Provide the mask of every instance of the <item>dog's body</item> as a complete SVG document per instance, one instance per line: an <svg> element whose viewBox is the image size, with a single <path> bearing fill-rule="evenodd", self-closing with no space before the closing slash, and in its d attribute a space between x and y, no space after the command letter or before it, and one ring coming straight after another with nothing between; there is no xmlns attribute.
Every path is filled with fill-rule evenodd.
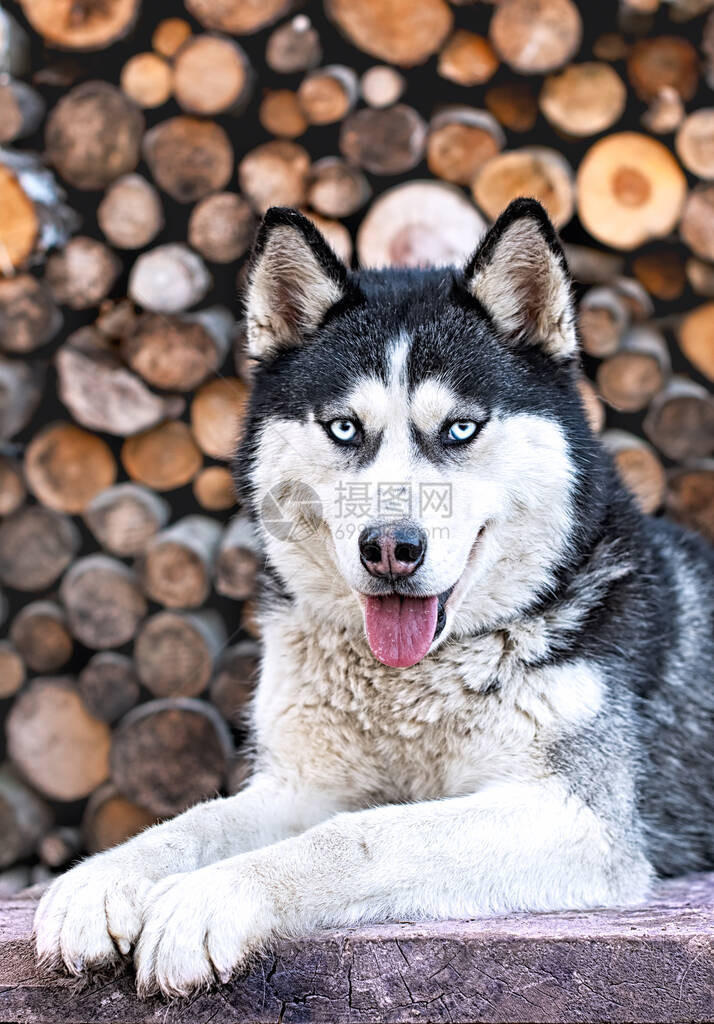
<svg viewBox="0 0 714 1024"><path fill-rule="evenodd" d="M268 216L256 249L248 307L252 350L261 360L240 460L240 485L258 521L262 510L270 580L262 617L265 657L252 715L256 772L241 794L197 808L77 867L54 885L39 908L37 930L40 954L77 972L128 952L134 943L140 989L179 994L232 973L274 936L366 920L585 907L638 901L656 873L671 874L714 866L714 688L712 684L714 560L707 547L677 528L639 515L586 424L577 394L570 292L560 250L538 204L520 201L501 218L463 274L445 271L348 274L306 221L283 210ZM288 535L265 518L266 503L274 502L294 523Z"/></svg>

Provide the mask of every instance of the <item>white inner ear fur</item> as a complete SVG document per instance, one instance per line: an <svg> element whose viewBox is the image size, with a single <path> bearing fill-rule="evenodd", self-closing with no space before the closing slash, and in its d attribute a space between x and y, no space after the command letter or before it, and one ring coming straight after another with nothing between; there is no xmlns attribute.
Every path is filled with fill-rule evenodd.
<svg viewBox="0 0 714 1024"><path fill-rule="evenodd" d="M550 356L564 358L573 354L577 345L569 281L563 266L544 238L536 221L525 217L508 226L496 243L488 263L478 269L470 284L471 292L490 313L499 329L509 338L540 344Z"/></svg>
<svg viewBox="0 0 714 1024"><path fill-rule="evenodd" d="M317 327L327 311L343 297L342 289L321 266L311 248L299 231L287 225L279 225L272 230L252 272L247 294L248 351L251 356L261 358L274 353L280 349L299 345L305 335Z"/></svg>

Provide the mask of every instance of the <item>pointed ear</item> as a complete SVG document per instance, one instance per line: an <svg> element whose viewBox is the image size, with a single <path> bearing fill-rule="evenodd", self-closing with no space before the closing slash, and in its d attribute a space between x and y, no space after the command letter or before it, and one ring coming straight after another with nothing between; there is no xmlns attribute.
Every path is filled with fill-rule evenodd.
<svg viewBox="0 0 714 1024"><path fill-rule="evenodd" d="M543 207L533 199L517 199L510 204L494 224L465 269L466 287L491 316L498 330L507 341L539 346L549 355L557 359L564 359L574 355L577 345L574 310L569 273L564 255L553 228Z"/></svg>
<svg viewBox="0 0 714 1024"><path fill-rule="evenodd" d="M273 207L266 213L253 250L246 301L248 351L251 356L260 359L268 358L287 348L298 346L318 327L328 310L342 299L347 291L347 270L312 222L295 210Z"/></svg>

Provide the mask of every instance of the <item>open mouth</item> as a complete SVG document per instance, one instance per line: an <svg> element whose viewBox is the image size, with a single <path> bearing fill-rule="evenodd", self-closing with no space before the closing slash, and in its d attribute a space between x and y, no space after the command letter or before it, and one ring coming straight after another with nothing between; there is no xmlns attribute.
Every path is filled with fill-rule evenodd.
<svg viewBox="0 0 714 1024"><path fill-rule="evenodd" d="M365 624L369 646L375 658L384 664L393 667L409 667L421 661L428 652L433 642L442 631L446 621L445 605L454 588L453 586L441 594L424 597L408 597L396 593L379 597L365 596Z"/></svg>

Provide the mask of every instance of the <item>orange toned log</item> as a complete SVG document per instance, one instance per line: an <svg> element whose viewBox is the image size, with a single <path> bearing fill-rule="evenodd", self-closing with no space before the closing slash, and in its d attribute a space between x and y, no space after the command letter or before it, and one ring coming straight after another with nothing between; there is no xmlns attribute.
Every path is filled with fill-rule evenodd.
<svg viewBox="0 0 714 1024"><path fill-rule="evenodd" d="M404 173L415 167L423 158L426 141L426 125L421 116L414 108L400 103L390 108L383 110L364 108L350 115L342 124L339 143L341 153L350 161L359 165L373 174L392 175Z"/></svg>
<svg viewBox="0 0 714 1024"><path fill-rule="evenodd" d="M30 422L41 399L44 380L44 374L41 368L17 359L10 360L0 356L0 440L10 439Z"/></svg>
<svg viewBox="0 0 714 1024"><path fill-rule="evenodd" d="M151 42L152 48L163 57L170 59L174 57L180 48L192 34L192 29L188 22L181 18L171 17L159 22L152 35Z"/></svg>
<svg viewBox="0 0 714 1024"><path fill-rule="evenodd" d="M495 220L511 200L523 195L534 197L544 205L556 227L561 228L571 219L574 208L573 172L568 163L557 151L539 146L532 146L496 155L482 166L472 186L472 191L478 205L491 220Z"/></svg>
<svg viewBox="0 0 714 1024"><path fill-rule="evenodd" d="M210 700L218 709L226 721L235 727L239 727L245 724L247 707L254 692L258 677L260 654L259 645L253 640L247 640L239 643L225 651L220 669L210 684Z"/></svg>
<svg viewBox="0 0 714 1024"><path fill-rule="evenodd" d="M464 29L458 29L447 41L439 55L437 69L441 76L462 86L474 86L483 84L493 76L499 65L499 60L488 40L484 37Z"/></svg>
<svg viewBox="0 0 714 1024"><path fill-rule="evenodd" d="M245 35L254 33L270 24L288 12L291 6L291 0L260 0L260 4L252 0L186 0L186 9L207 28L235 35Z"/></svg>
<svg viewBox="0 0 714 1024"><path fill-rule="evenodd" d="M218 613L212 610L197 612L161 611L150 617L144 624L137 637L134 649L135 664L141 682L157 697L193 697L202 692L208 684L226 641L225 627Z"/></svg>
<svg viewBox="0 0 714 1024"><path fill-rule="evenodd" d="M43 795L55 800L68 801L82 799L107 778L110 735L108 727L87 712L72 679L68 677L37 677L15 700L6 722L8 750L11 759L31 784Z"/></svg>
<svg viewBox="0 0 714 1024"><path fill-rule="evenodd" d="M467 185L472 182L482 165L501 150L505 142L505 136L498 122L488 112L468 107L453 106L442 110L430 121L427 145L427 165L433 174L450 182Z"/></svg>
<svg viewBox="0 0 714 1024"><path fill-rule="evenodd" d="M114 253L100 241L84 236L74 236L61 251L48 258L46 278L56 301L73 309L87 309L98 305L110 292L121 270L120 262Z"/></svg>
<svg viewBox="0 0 714 1024"><path fill-rule="evenodd" d="M156 53L145 52L133 55L123 67L120 78L121 87L125 94L141 108L158 108L171 98L173 81L172 69L168 62Z"/></svg>
<svg viewBox="0 0 714 1024"><path fill-rule="evenodd" d="M442 46L452 28L453 14L444 0L325 0L326 13L353 45L375 58L404 67L410 67L423 63Z"/></svg>
<svg viewBox="0 0 714 1024"><path fill-rule="evenodd" d="M686 168L694 174L705 179L714 179L714 108L706 108L695 111L688 115L682 124L676 136L675 145L678 156Z"/></svg>
<svg viewBox="0 0 714 1024"><path fill-rule="evenodd" d="M686 282L684 264L679 252L675 249L657 249L637 256L633 261L632 268L636 277L651 295L665 301L671 301L679 297L683 292Z"/></svg>
<svg viewBox="0 0 714 1024"><path fill-rule="evenodd" d="M705 388L683 377L673 377L667 386L653 401L643 423L644 432L650 441L665 455L674 460L706 458L714 453L714 399Z"/></svg>
<svg viewBox="0 0 714 1024"><path fill-rule="evenodd" d="M67 614L67 621L74 636L87 647L97 651L118 647L132 639L142 618L146 612L146 602L141 592L135 575L124 563L102 554L95 554L79 559L64 576L60 590L60 596Z"/></svg>
<svg viewBox="0 0 714 1024"><path fill-rule="evenodd" d="M678 337L680 346L687 359L695 366L697 370L710 380L714 381L714 301L699 306L685 314L678 327Z"/></svg>
<svg viewBox="0 0 714 1024"><path fill-rule="evenodd" d="M204 453L217 459L227 460L233 457L241 432L243 419L247 410L248 390L245 383L237 377L232 378L218 378L203 385L196 394L191 405L191 427L195 440Z"/></svg>
<svg viewBox="0 0 714 1024"><path fill-rule="evenodd" d="M356 103L359 91L356 73L352 69L342 65L334 64L309 72L300 85L297 95L299 103L309 124L323 125L342 120Z"/></svg>
<svg viewBox="0 0 714 1024"><path fill-rule="evenodd" d="M601 396L611 406L621 411L634 412L642 410L662 388L671 367L665 338L652 327L644 325L631 328L621 340L619 351L604 361L598 368L596 378Z"/></svg>
<svg viewBox="0 0 714 1024"><path fill-rule="evenodd" d="M0 700L13 696L19 691L25 680L25 665L19 653L9 641L4 640L0 642Z"/></svg>
<svg viewBox="0 0 714 1024"><path fill-rule="evenodd" d="M682 239L695 254L705 260L714 261L714 184L695 186L687 197L680 222L680 234Z"/></svg>
<svg viewBox="0 0 714 1024"><path fill-rule="evenodd" d="M172 490L190 482L202 466L201 453L194 442L189 429L183 421L171 421L128 439L122 447L121 457L125 470L132 479L158 491Z"/></svg>
<svg viewBox="0 0 714 1024"><path fill-rule="evenodd" d="M239 194L228 192L220 192L207 197L199 202L194 208L189 219L188 232L189 244L207 260L220 263L234 262L246 253L252 244L257 224L255 216L248 202Z"/></svg>
<svg viewBox="0 0 714 1024"><path fill-rule="evenodd" d="M157 191L145 178L137 174L130 174L121 177L111 184L97 209L97 219L100 227L110 243L117 248L126 249L142 248L150 243L164 226L164 218L162 204Z"/></svg>
<svg viewBox="0 0 714 1024"><path fill-rule="evenodd" d="M100 492L89 504L83 513L86 523L101 546L111 553L123 557L138 555L145 549L147 543L168 521L170 510L169 503L147 488L137 484L121 483Z"/></svg>
<svg viewBox="0 0 714 1024"><path fill-rule="evenodd" d="M200 256L181 243L167 243L142 254L138 257L130 273L128 289L129 297L140 306L156 313L177 313L189 308L202 300L211 286L212 278Z"/></svg>
<svg viewBox="0 0 714 1024"><path fill-rule="evenodd" d="M83 846L89 854L98 853L118 845L157 822L157 816L123 797L112 783L105 783L92 794L83 815L81 828Z"/></svg>
<svg viewBox="0 0 714 1024"><path fill-rule="evenodd" d="M233 39L205 34L199 34L189 38L175 56L173 72L173 93L178 104L189 113L206 116L228 113L235 114L240 113L248 101L251 92L252 76L249 61L243 49Z"/></svg>
<svg viewBox="0 0 714 1024"><path fill-rule="evenodd" d="M140 318L135 332L121 342L121 353L124 360L151 385L166 390L194 391L211 373L216 372L222 364L231 344L234 322L230 313L222 307L214 307L195 314L169 318L149 313Z"/></svg>
<svg viewBox="0 0 714 1024"><path fill-rule="evenodd" d="M266 46L266 62L273 71L285 74L290 74L311 69L320 63L322 52L319 36L306 14L299 14L290 21L277 28L271 33Z"/></svg>
<svg viewBox="0 0 714 1024"><path fill-rule="evenodd" d="M699 74L699 59L696 49L686 38L674 36L662 36L638 40L630 52L627 63L628 77L638 96L647 103L656 97L664 87L672 87L684 101L691 100L697 90Z"/></svg>
<svg viewBox="0 0 714 1024"><path fill-rule="evenodd" d="M598 395L596 390L588 378L582 376L578 377L577 384L587 421L592 431L597 434L603 430L605 423L605 410L603 404Z"/></svg>
<svg viewBox="0 0 714 1024"><path fill-rule="evenodd" d="M79 853L81 842L78 830L70 827L61 827L53 829L44 835L38 845L38 854L43 864L50 868L56 869L66 866Z"/></svg>
<svg viewBox="0 0 714 1024"><path fill-rule="evenodd" d="M371 188L364 174L357 168L337 157L325 157L315 163L312 168L308 197L309 204L319 213L329 218L347 217L359 210L371 196Z"/></svg>
<svg viewBox="0 0 714 1024"><path fill-rule="evenodd" d="M276 140L258 146L243 157L238 168L238 176L241 189L259 213L263 213L272 205L299 206L305 202L310 164L309 153L301 146L288 140Z"/></svg>
<svg viewBox="0 0 714 1024"><path fill-rule="evenodd" d="M539 100L540 109L546 118L563 133L577 137L595 134L608 129L623 115L626 102L626 88L618 75L608 64L595 62L572 65L557 75L549 76L544 83Z"/></svg>
<svg viewBox="0 0 714 1024"><path fill-rule="evenodd" d="M80 547L80 535L74 523L67 517L37 505L23 508L4 519L0 526L0 581L9 586L22 591L40 591L53 584L74 558Z"/></svg>
<svg viewBox="0 0 714 1024"><path fill-rule="evenodd" d="M4 213L0 223L0 273L10 277L14 270L26 264L34 249L39 229L39 222L34 204L22 188L16 176L6 167L0 164L0 207Z"/></svg>
<svg viewBox="0 0 714 1024"><path fill-rule="evenodd" d="M237 501L233 478L230 470L222 466L208 466L200 472L193 482L193 490L195 498L202 507L208 511L225 511L236 505Z"/></svg>
<svg viewBox="0 0 714 1024"><path fill-rule="evenodd" d="M120 718L136 704L140 695L139 683L131 658L113 651L104 651L94 655L80 673L78 681L78 689L86 707L97 719L110 723Z"/></svg>
<svg viewBox="0 0 714 1024"><path fill-rule="evenodd" d="M6 516L16 511L24 502L26 495L26 490L20 467L10 456L0 455L0 516Z"/></svg>
<svg viewBox="0 0 714 1024"><path fill-rule="evenodd" d="M61 98L48 117L45 133L46 154L49 161L66 181L76 188L90 190L103 188L119 176L134 170L139 160L141 139L144 128L144 119L138 108L119 89L104 81L83 82Z"/></svg>
<svg viewBox="0 0 714 1024"><path fill-rule="evenodd" d="M213 192L223 189L230 179L233 167L234 156L232 146L224 129L216 123L186 116L178 116L159 123L146 133L143 145L143 155L157 184L173 198L182 203L192 203Z"/></svg>
<svg viewBox="0 0 714 1024"><path fill-rule="evenodd" d="M223 786L233 750L233 746L227 726L216 710L206 702L188 699L178 699L167 701L153 701L134 709L124 718L114 736L111 755L111 772L113 782L128 799L160 816L171 816L204 799L215 796Z"/></svg>
<svg viewBox="0 0 714 1024"><path fill-rule="evenodd" d="M197 608L205 602L210 592L221 533L221 525L207 516L192 515L185 517L158 533L148 542L140 564L140 575L145 593L155 602L169 608Z"/></svg>
<svg viewBox="0 0 714 1024"><path fill-rule="evenodd" d="M254 526L247 516L242 515L234 518L227 528L221 539L216 568L216 591L225 596L238 600L247 599L255 593L257 574L263 560L260 540Z"/></svg>
<svg viewBox="0 0 714 1024"><path fill-rule="evenodd" d="M23 81L9 80L0 83L0 143L7 144L19 139L23 139L33 134L40 126L45 114L45 105L41 95Z"/></svg>
<svg viewBox="0 0 714 1024"><path fill-rule="evenodd" d="M582 25L577 6L569 0L501 0L496 9L490 23L489 34L494 48L504 62L521 74L540 74L557 69L570 60L578 50L582 34Z"/></svg>
<svg viewBox="0 0 714 1024"><path fill-rule="evenodd" d="M47 343L55 336L62 324L62 316L56 306L50 289L46 283L28 274L21 274L12 278L0 279L0 346L7 352L24 355Z"/></svg>
<svg viewBox="0 0 714 1024"><path fill-rule="evenodd" d="M87 0L79 5L71 0L21 0L22 10L32 26L51 46L63 49L87 51L104 49L125 36L133 26L139 9L139 0Z"/></svg>
<svg viewBox="0 0 714 1024"><path fill-rule="evenodd" d="M713 544L714 542L714 462L709 460L672 470L668 477L668 485L665 500L665 510L668 516L685 526L698 531Z"/></svg>
<svg viewBox="0 0 714 1024"><path fill-rule="evenodd" d="M603 433L603 441L612 455L622 481L635 498L640 509L648 515L657 511L661 505L665 494L665 472L661 462L654 450L642 439L620 430L611 430Z"/></svg>
<svg viewBox="0 0 714 1024"><path fill-rule="evenodd" d="M680 216L686 193L686 179L670 151L658 141L639 133L624 132L605 137L594 144L581 162L577 177L578 212L581 221L588 231L600 241L619 249L633 249L650 239L666 236L674 227Z"/></svg>
<svg viewBox="0 0 714 1024"><path fill-rule="evenodd" d="M583 297L579 306L579 326L581 339L584 351L589 355L601 358L612 355L616 352L630 320L630 311L623 297L613 287L603 286L590 289Z"/></svg>
<svg viewBox="0 0 714 1024"><path fill-rule="evenodd" d="M393 68L386 65L376 65L364 72L360 80L360 86L362 97L367 105L376 108L384 108L392 105L400 99L406 88L406 80L400 73Z"/></svg>
<svg viewBox="0 0 714 1024"><path fill-rule="evenodd" d="M0 867L6 867L34 853L39 841L52 824L52 813L45 803L19 778L9 765L3 765L0 769Z"/></svg>
<svg viewBox="0 0 714 1024"><path fill-rule="evenodd" d="M402 266L439 266L462 263L474 249L485 229L485 223L474 207L455 186L435 181L414 181L392 188L377 198L362 221L357 236L357 248L360 264L365 267Z"/></svg>
<svg viewBox="0 0 714 1024"><path fill-rule="evenodd" d="M116 476L116 464L111 451L102 439L69 423L58 423L49 425L35 435L26 450L24 466L26 480L31 491L46 506L61 512L81 513L95 495L112 484Z"/></svg>
<svg viewBox="0 0 714 1024"><path fill-rule="evenodd" d="M302 209L302 213L315 224L336 253L349 267L351 263L353 250L352 238L347 228L339 221L324 217L312 210ZM236 364L237 371L245 378L249 379L252 364L250 360L239 358Z"/></svg>
<svg viewBox="0 0 714 1024"><path fill-rule="evenodd" d="M267 132L280 138L297 138L307 130L308 122L296 92L288 89L267 90L261 102L258 119Z"/></svg>
<svg viewBox="0 0 714 1024"><path fill-rule="evenodd" d="M33 671L39 673L48 673L56 671L68 662L73 652L73 641L68 628L65 613L55 601L43 600L29 603L20 610L13 620L10 631L10 638L16 650L20 653L28 667Z"/></svg>
<svg viewBox="0 0 714 1024"><path fill-rule="evenodd" d="M526 82L514 81L493 85L486 91L485 98L486 106L496 119L504 126L515 132L525 132L531 130L535 124L538 113L537 102L530 85Z"/></svg>

